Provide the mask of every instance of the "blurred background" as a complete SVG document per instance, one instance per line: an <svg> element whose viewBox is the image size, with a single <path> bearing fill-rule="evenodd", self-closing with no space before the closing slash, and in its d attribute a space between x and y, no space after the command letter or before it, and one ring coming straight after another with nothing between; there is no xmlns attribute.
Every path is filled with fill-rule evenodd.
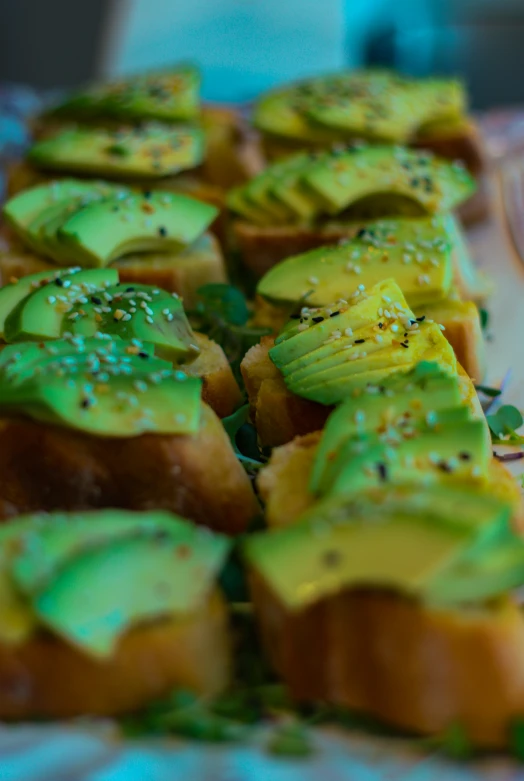
<svg viewBox="0 0 524 781"><path fill-rule="evenodd" d="M524 0L0 0L0 83L13 82L39 88L72 87L86 81L169 64L183 59L197 61L204 71L204 99L235 102L248 101L257 93L281 81L319 72L370 64L392 65L415 76L433 72L462 75L468 83L474 108L524 103Z"/></svg>

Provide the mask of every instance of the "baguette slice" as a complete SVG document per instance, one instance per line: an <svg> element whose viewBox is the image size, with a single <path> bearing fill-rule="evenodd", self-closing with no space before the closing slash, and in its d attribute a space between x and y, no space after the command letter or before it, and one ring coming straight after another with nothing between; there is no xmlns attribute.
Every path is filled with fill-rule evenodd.
<svg viewBox="0 0 524 781"><path fill-rule="evenodd" d="M139 710L154 700L168 695L178 687L204 695L216 695L227 686L230 676L230 654L227 611L221 595L216 590L198 611L182 618L160 620L132 628L123 635L113 656L106 660L94 659L55 636L42 630L21 645L0 644L0 718L7 720L26 720L42 717L58 719L83 715L112 716Z"/></svg>
<svg viewBox="0 0 524 781"><path fill-rule="evenodd" d="M139 283L152 285L177 294L183 298L185 307L190 308L195 305L197 289L205 284L224 283L228 280L223 256L217 240L212 234L206 233L189 246L179 253L153 253L131 254L114 262L112 266L118 269L120 280L126 283ZM0 248L0 284L4 285L14 277L18 278L44 270L56 268L52 261L23 248L7 229L2 233L6 248Z"/></svg>
<svg viewBox="0 0 524 781"><path fill-rule="evenodd" d="M252 595L266 653L296 701L325 701L369 714L398 728L425 734L435 734L458 722L477 745L493 748L506 747L511 719L524 713L524 619L521 608L509 598L484 607L459 611L430 609L402 596L377 590L345 591L297 613L288 611L257 572L250 573ZM258 474L258 488L266 507L266 518L269 528L281 528L296 521L315 500L307 490L308 478L321 432L316 432L276 449L266 467ZM511 500L515 507L514 524L523 530L523 500L515 480L500 462L493 459L491 489Z"/></svg>
<svg viewBox="0 0 524 781"><path fill-rule="evenodd" d="M211 408L203 404L199 431L194 435L181 436L150 434L127 438L91 436L77 431L21 418L5 418L0 420L0 518L5 519L25 513L55 510L71 511L112 507L133 510L166 509L217 531L233 534L243 532L258 511L258 504L248 477L235 455L223 426Z"/></svg>
<svg viewBox="0 0 524 781"><path fill-rule="evenodd" d="M286 610L261 578L254 573L251 578L252 595L266 653L297 701L324 701L368 714L397 728L426 735L437 734L458 723L464 728L470 740L484 748L507 748L511 721L524 713L524 619L520 607L509 598L481 608L458 611L430 609L399 595L378 591L345 591L296 614Z"/></svg>

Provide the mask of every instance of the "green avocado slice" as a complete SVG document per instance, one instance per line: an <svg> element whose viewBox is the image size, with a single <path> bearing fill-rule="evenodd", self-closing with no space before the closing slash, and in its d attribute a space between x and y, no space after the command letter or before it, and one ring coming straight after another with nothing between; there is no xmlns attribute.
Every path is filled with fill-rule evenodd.
<svg viewBox="0 0 524 781"><path fill-rule="evenodd" d="M87 302L90 295L118 282L118 271L114 269L95 269L74 271L70 269L68 273L56 276L52 282L37 288L28 296L22 299L6 317L4 325L4 337L6 341L11 342L35 339L55 339L61 336L63 332L68 330L66 316L75 302Z"/></svg>
<svg viewBox="0 0 524 781"><path fill-rule="evenodd" d="M384 195L388 196L382 208L384 214L395 215L395 198L399 197L416 204L423 213L430 214L441 211L451 211L474 192L476 187L474 180L461 163L450 163L426 153L395 146L363 146L338 154L313 165L304 176L304 181L327 203L329 213L335 214L352 206L358 206L359 201Z"/></svg>
<svg viewBox="0 0 524 781"><path fill-rule="evenodd" d="M116 510L104 510L73 514L61 513L21 517L0 533L0 603L11 610L8 616L3 610L0 625L0 635L4 637L26 621L25 637L40 623L96 658L109 656L120 636L138 623L165 618L183 617L198 609L213 587L231 544L227 538L196 526L171 513L160 511L139 513Z"/></svg>
<svg viewBox="0 0 524 781"><path fill-rule="evenodd" d="M157 179L162 176L173 175L180 171L198 166L203 161L205 150L205 140L203 130L195 127L172 127L152 123L138 127L113 131L103 128L89 127L63 130L54 137L39 141L31 148L28 157L31 162L40 168L83 174L94 174L112 177L133 177L143 179Z"/></svg>
<svg viewBox="0 0 524 781"><path fill-rule="evenodd" d="M396 441L415 424L424 421L433 426L439 424L441 411L461 407L461 394L457 378L447 375L434 363L420 363L410 372L398 379L367 388L365 393L346 399L329 417L316 452L309 482L309 490L315 494L325 494L330 484L332 468L344 443L349 440L359 440L368 435L381 435L387 440Z"/></svg>
<svg viewBox="0 0 524 781"><path fill-rule="evenodd" d="M0 288L0 338L4 338L4 327L6 318L17 306L21 301L25 299L33 292L40 287L53 283L56 278L70 274L73 269L59 269L55 270L48 270L29 275L20 279L15 282L10 282Z"/></svg>
<svg viewBox="0 0 524 781"><path fill-rule="evenodd" d="M25 241L29 243L39 252L39 246L31 244L31 239L28 233L29 226L44 211L59 204L63 205L83 198L106 197L112 194L127 192L122 187L104 182L93 181L89 182L75 179L63 179L27 189L11 198L3 206L2 214L12 229Z"/></svg>
<svg viewBox="0 0 524 781"><path fill-rule="evenodd" d="M138 120L150 119L171 122L191 120L198 118L200 107L199 94L201 77L199 71L191 65L184 64L170 69L155 71L104 84L100 84L74 93L54 109L54 114L75 118L108 118Z"/></svg>
<svg viewBox="0 0 524 781"><path fill-rule="evenodd" d="M67 317L67 327L71 333L89 337L100 331L124 339L137 339L153 343L158 356L175 363L187 362L199 354L199 348L194 342L193 333L183 307L181 299L176 295L145 285L133 285L125 286L118 283L90 296L87 303L75 303Z"/></svg>
<svg viewBox="0 0 524 781"><path fill-rule="evenodd" d="M158 191L130 195L124 198L109 198L89 204L75 212L57 231L57 238L67 252L83 266L94 267L104 266L121 257L132 252L177 251L191 243L201 235L217 215L218 211L215 207L180 194Z"/></svg>
<svg viewBox="0 0 524 781"><path fill-rule="evenodd" d="M417 307L447 297L452 283L456 238L452 237L448 215L437 215L431 218L413 219L390 219L371 222L361 229L355 237L341 245L315 249L286 259L269 270L258 283L257 294L274 303L298 302L306 292L308 306L325 306L336 300L348 298L359 284L368 289L388 276L396 280L411 307Z"/></svg>
<svg viewBox="0 0 524 781"><path fill-rule="evenodd" d="M118 341L115 345L108 339L107 346L88 350L80 338L76 337L66 341L71 351L64 350L63 343L52 343L59 348L57 354L35 360L33 344L20 343L16 369L8 362L0 368L0 406L9 412L22 413L40 421L59 424L100 436L133 437L145 432L172 434L193 434L199 429L202 383L200 379L172 369L171 364L152 357L133 342ZM27 348L29 352L28 362L24 363L24 353Z"/></svg>
<svg viewBox="0 0 524 781"><path fill-rule="evenodd" d="M446 571L468 550L483 555L492 543L508 537L511 506L499 499L467 487L431 485L420 488L410 485L380 491L370 496L334 496L317 503L296 523L282 530L252 535L245 544L247 562L259 573L289 610L298 612L313 604L347 589L363 587L390 588L422 599L434 580L445 575Z"/></svg>

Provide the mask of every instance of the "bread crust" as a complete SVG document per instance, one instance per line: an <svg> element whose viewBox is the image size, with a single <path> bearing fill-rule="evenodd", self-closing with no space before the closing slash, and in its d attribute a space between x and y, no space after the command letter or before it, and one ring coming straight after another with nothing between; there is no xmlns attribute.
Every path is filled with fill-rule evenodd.
<svg viewBox="0 0 524 781"><path fill-rule="evenodd" d="M195 342L200 349L200 355L193 361L183 366L184 372L190 376L200 377L203 381L202 398L213 410L221 418L231 415L242 402L243 397L226 356L221 346L216 343L203 334L194 332Z"/></svg>
<svg viewBox="0 0 524 781"><path fill-rule="evenodd" d="M442 302L422 307L415 313L419 315L423 314L428 318L444 326L444 334L452 346L458 361L472 380L477 383L483 381L487 368L486 347L482 331L479 312L475 303L471 301L455 301L450 303Z"/></svg>
<svg viewBox="0 0 524 781"><path fill-rule="evenodd" d="M260 509L249 479L234 453L222 424L210 407L203 404L199 431L193 435L171 435L149 434L127 438L91 436L82 432L20 418L0 419L0 519L5 519L25 513L56 510L73 511L111 507L141 511L156 509L168 510L218 531L233 535L243 532Z"/></svg>
<svg viewBox="0 0 524 781"><path fill-rule="evenodd" d="M120 639L114 654L107 660L95 659L56 636L40 630L19 646L0 643L0 718L8 721L43 717L57 719L83 715L114 716L139 710L154 700L168 695L176 688L188 689L203 695L215 695L226 687L230 679L231 653L229 644L227 610L221 595L215 590L200 609L186 617L163 619L131 628Z"/></svg>
<svg viewBox="0 0 524 781"><path fill-rule="evenodd" d="M398 728L426 735L437 734L459 722L474 744L487 748L503 748L508 746L510 722L524 713L524 620L519 606L507 598L483 609L445 610L431 609L405 597L380 591L344 591L299 613L287 611L262 579L253 573L250 579L252 595L266 653L297 701L324 701L368 714Z"/></svg>

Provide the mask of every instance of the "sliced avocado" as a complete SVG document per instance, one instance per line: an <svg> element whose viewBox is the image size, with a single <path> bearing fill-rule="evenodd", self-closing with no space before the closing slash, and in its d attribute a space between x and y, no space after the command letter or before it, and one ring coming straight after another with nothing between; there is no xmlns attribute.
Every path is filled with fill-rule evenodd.
<svg viewBox="0 0 524 781"><path fill-rule="evenodd" d="M398 441L403 431L410 430L414 423L424 419L430 425L438 425L440 411L460 407L462 399L457 378L447 375L436 364L420 363L410 372L398 379L383 385L371 386L363 393L347 398L329 417L316 452L309 482L309 490L316 494L324 494L328 489L331 477L331 467L345 441L352 439L359 439L369 433L382 433L386 441Z"/></svg>
<svg viewBox="0 0 524 781"><path fill-rule="evenodd" d="M24 414L41 421L63 425L100 436L135 436L144 432L175 434L193 434L199 429L201 405L201 380L173 370L169 363L150 357L148 352L140 350L134 342L108 340L105 345L87 351L81 337L69 339L70 353L60 348L58 354L24 364L23 353L27 348L34 357L34 345L20 344L19 368L14 371L11 363L0 367L0 406L7 412Z"/></svg>
<svg viewBox="0 0 524 781"><path fill-rule="evenodd" d="M322 204L315 196L313 191L305 186L301 178L303 172L311 164L312 160L317 161L322 158L320 153L298 154L287 159L287 166L278 173L270 187L270 194L290 209L294 215L295 219L309 221L313 219Z"/></svg>
<svg viewBox="0 0 524 781"><path fill-rule="evenodd" d="M93 86L75 93L54 109L54 114L75 118L108 118L138 120L152 119L172 122L196 119L199 113L199 92L201 79L199 71L191 65L182 64L174 68L132 76L123 80Z"/></svg>
<svg viewBox="0 0 524 781"><path fill-rule="evenodd" d="M429 485L420 489L408 484L369 496L347 497L341 496L329 497L313 506L298 522L278 531L252 535L245 544L248 562L261 576L289 610L298 611L346 589L364 587L389 588L422 598L434 579L442 575L469 549L485 553L491 542L507 536L511 510L510 506L501 500L464 487Z"/></svg>
<svg viewBox="0 0 524 781"><path fill-rule="evenodd" d="M296 302L307 293L308 306L324 306L333 301L346 298L361 284L368 288L388 277L395 278L411 307L416 307L448 296L453 279L452 238L448 231L448 222L445 216L438 215L432 218L414 219L393 219L371 222L361 229L354 238L338 246L322 247L287 259L271 268L258 283L257 293L276 304Z"/></svg>
<svg viewBox="0 0 524 781"><path fill-rule="evenodd" d="M109 656L122 634L140 623L189 615L199 608L209 593L227 554L229 542L224 536L210 533L167 512L137 513L112 510L97 512L26 517L14 522L11 537L17 544L11 550L11 577L18 593L22 594L38 621L87 653L99 657Z"/></svg>
<svg viewBox="0 0 524 781"><path fill-rule="evenodd" d="M304 181L321 197L325 199L330 213L335 214L352 206L356 214L359 202L382 195L387 196L381 209L383 216L395 215L395 198L401 198L415 204L423 213L432 214L438 211L450 211L474 193L476 186L474 180L461 163L450 163L425 152L418 152L406 148L391 146L363 146L331 157L313 165L304 176Z"/></svg>
<svg viewBox="0 0 524 781"><path fill-rule="evenodd" d="M135 129L131 128L112 131L104 128L90 127L63 130L53 137L39 141L29 150L28 159L37 167L59 171L121 178L132 177L143 179L172 175L179 171L196 167L203 161L205 150L204 132L198 127L175 127L150 123Z"/></svg>
<svg viewBox="0 0 524 781"><path fill-rule="evenodd" d="M369 288L357 289L348 300L341 299L335 303L320 308L302 307L300 319L291 320L275 339L275 346L270 352L271 359L277 367L281 368L329 341L340 338L348 329L354 332L373 324L377 324L377 334L383 329L378 327L378 323L384 324L388 318L384 314L384 309L397 317L402 316L398 325L410 324L414 318L397 283L391 279L386 279ZM391 311L387 308L391 305Z"/></svg>
<svg viewBox="0 0 524 781"><path fill-rule="evenodd" d="M179 194L158 191L130 195L125 198L109 198L89 204L80 209L64 222L57 232L57 238L68 252L84 266L104 266L122 256L137 251L173 251L188 245L201 235L218 213L216 207Z"/></svg>
<svg viewBox="0 0 524 781"><path fill-rule="evenodd" d="M265 134L279 138L327 145L331 142L342 141L352 138L406 142L416 133L428 126L438 125L448 132L463 120L466 105L464 88L460 83L452 80L423 79L413 80L383 69L369 69L323 76L303 81L264 95L254 107L254 124Z"/></svg>
<svg viewBox="0 0 524 781"><path fill-rule="evenodd" d="M16 527L23 530L23 537L31 540L33 544L19 548L11 563L12 576L20 590L28 596L34 595L46 588L63 566L72 562L85 553L125 538L141 539L159 536L170 537L181 529L180 519L165 511L150 511L143 513L114 509L71 513L58 512L51 515L22 516L16 519Z"/></svg>
<svg viewBox="0 0 524 781"><path fill-rule="evenodd" d="M55 339L68 329L66 316L75 302L86 303L90 295L118 282L118 273L116 269L69 270L67 274L57 275L51 283L37 288L27 297L22 299L5 319L4 328L4 337L6 341L11 342L35 339Z"/></svg>
<svg viewBox="0 0 524 781"><path fill-rule="evenodd" d="M341 448L326 477L326 490L330 495L341 494L347 495L378 486L404 482L425 486L433 482L478 482L486 478L492 455L483 420L468 420L468 411L462 406L446 414L446 410L437 414L437 427L428 427L422 422L416 422L407 430L397 430L401 438L395 442L371 435L362 444L355 440L348 440Z"/></svg>
<svg viewBox="0 0 524 781"><path fill-rule="evenodd" d="M420 361L437 362L447 373L456 373L456 359L451 347L438 327L433 324L422 323L420 329L409 333L402 343L367 353L365 349L354 354L356 358L342 356L335 362L329 361L329 365L316 366L313 359L309 367L310 373L304 372L295 380L293 376L285 377L286 386L296 394L323 404L329 405L339 403L352 392L370 385L379 384L387 378L406 373Z"/></svg>
<svg viewBox="0 0 524 781"><path fill-rule="evenodd" d="M199 349L194 342L193 333L184 311L181 299L177 296L147 285L123 285L119 284L105 288L102 292L96 291L90 295L88 302L78 302L73 305L71 311L66 317L67 328L72 333L87 337L92 336L99 331L126 339L136 338L154 344L157 355L175 363L187 362L198 355Z"/></svg>
<svg viewBox="0 0 524 781"><path fill-rule="evenodd" d="M113 193L123 192L123 188L104 182L89 182L72 179L63 179L27 189L11 198L3 206L2 214L12 229L25 241L31 243L27 232L30 225L43 211L60 203L67 204L74 200L92 196L97 193L100 197L106 197Z"/></svg>
<svg viewBox="0 0 524 781"><path fill-rule="evenodd" d="M61 269L57 270L47 270L26 276L15 282L11 282L0 288L0 337L4 338L4 326L6 318L17 306L20 302L41 286L53 283L56 278L66 275L71 273L71 269Z"/></svg>

